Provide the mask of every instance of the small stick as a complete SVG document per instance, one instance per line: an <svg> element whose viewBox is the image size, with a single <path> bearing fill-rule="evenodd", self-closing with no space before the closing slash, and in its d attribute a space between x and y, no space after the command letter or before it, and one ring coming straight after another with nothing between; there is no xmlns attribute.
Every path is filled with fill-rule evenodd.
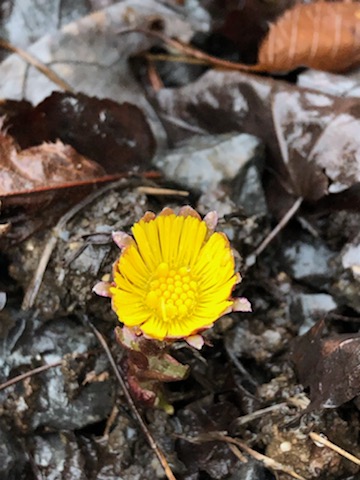
<svg viewBox="0 0 360 480"><path fill-rule="evenodd" d="M186 55L205 62L206 63L213 66L237 71L254 72L261 72L265 69L260 65L246 65L221 59L208 54L179 41L168 37L156 31L137 28L132 28L128 29L124 29L118 32L120 34L132 33L136 32L157 38L170 47Z"/></svg>
<svg viewBox="0 0 360 480"><path fill-rule="evenodd" d="M0 48L2 48L13 52L19 55L25 61L42 73L51 81L57 85L63 90L68 92L75 93L73 89L67 82L62 79L52 70L32 55L24 50L9 43L3 39L0 38Z"/></svg>
<svg viewBox="0 0 360 480"><path fill-rule="evenodd" d="M103 435L102 436L103 439L107 439L109 437L110 431L119 413L119 408L115 405L114 405L111 412L109 417L107 420Z"/></svg>
<svg viewBox="0 0 360 480"><path fill-rule="evenodd" d="M204 60L197 59L189 56L181 55L161 54L157 54L145 53L145 58L153 61L170 62L178 63L182 63L198 65L208 65L209 62Z"/></svg>
<svg viewBox="0 0 360 480"><path fill-rule="evenodd" d="M258 256L262 253L269 244L287 224L293 217L299 209L302 203L303 199L302 197L299 197L292 206L281 219L277 225L261 243L252 254L249 255L246 259L246 266L250 267L254 265Z"/></svg>
<svg viewBox="0 0 360 480"><path fill-rule="evenodd" d="M236 445L229 443L228 442L228 446L229 448L232 452L240 461L244 463L248 463L248 459L244 456Z"/></svg>
<svg viewBox="0 0 360 480"><path fill-rule="evenodd" d="M274 470L281 471L289 475L298 480L305 480L305 478L296 473L292 468L274 460L273 459L254 450L243 442L237 439L224 434L223 432L210 432L205 434L190 438L189 437L179 436L181 438L191 443L200 443L217 440L232 444L237 446L257 460L263 463L265 466Z"/></svg>
<svg viewBox="0 0 360 480"><path fill-rule="evenodd" d="M249 414L244 415L237 418L234 422L237 426L241 426L271 412L276 411L288 406L288 405L286 402L284 402L277 404L261 409L255 411Z"/></svg>
<svg viewBox="0 0 360 480"><path fill-rule="evenodd" d="M63 361L64 360L61 360L56 362L38 367L25 373L19 375L1 384L0 385L0 391L4 390L12 385L17 383L30 377L45 371L62 365Z"/></svg>
<svg viewBox="0 0 360 480"><path fill-rule="evenodd" d="M331 449L340 455L358 465L360 465L360 459L356 457L330 441L324 436L318 434L314 432L310 432L309 436L313 441L316 444L320 443L320 444Z"/></svg>
<svg viewBox="0 0 360 480"><path fill-rule="evenodd" d="M158 72L155 67L154 63L150 60L148 60L148 76L150 84L154 92L157 92L164 88L164 85Z"/></svg>
<svg viewBox="0 0 360 480"><path fill-rule="evenodd" d="M141 193L142 193L150 195L159 195L178 196L187 197L189 196L189 192L184 190L179 190L166 188L162 188L146 186L140 186L136 189Z"/></svg>
<svg viewBox="0 0 360 480"><path fill-rule="evenodd" d="M92 330L94 334L103 348L109 360L110 364L121 387L131 410L142 430L150 446L156 455L161 464L168 479L169 480L176 480L176 479L168 463L164 454L156 442L152 434L145 423L126 385L121 369L116 363L104 337L96 328L85 315L83 317L85 321Z"/></svg>

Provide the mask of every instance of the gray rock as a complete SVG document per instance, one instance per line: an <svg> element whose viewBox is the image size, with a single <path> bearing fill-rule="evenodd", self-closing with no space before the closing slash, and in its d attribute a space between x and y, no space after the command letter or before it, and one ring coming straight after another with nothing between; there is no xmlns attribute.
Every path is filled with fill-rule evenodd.
<svg viewBox="0 0 360 480"><path fill-rule="evenodd" d="M15 436L9 433L5 428L1 422L0 425L0 476L1 480L17 480L21 478L21 474L27 462L26 454L25 454Z"/></svg>
<svg viewBox="0 0 360 480"><path fill-rule="evenodd" d="M74 435L68 432L49 434L42 436L36 436L34 440L34 461L39 471L44 474L44 478L48 480L85 480L88 478L84 470L85 460L81 452L80 447Z"/></svg>
<svg viewBox="0 0 360 480"><path fill-rule="evenodd" d="M258 162L251 162L248 168L242 170L236 183L233 192L232 198L237 206L242 208L247 216L260 215L266 215L268 212L266 200L261 181L262 167Z"/></svg>
<svg viewBox="0 0 360 480"><path fill-rule="evenodd" d="M246 134L233 134L235 133L212 136L195 136L190 139L177 148L161 156L157 156L154 160L155 165L162 170L167 177L174 180L187 188L195 189L203 192L218 185L221 181L228 180L233 180L244 169L248 167L250 162L256 157L260 147L260 142L256 137Z"/></svg>
<svg viewBox="0 0 360 480"><path fill-rule="evenodd" d="M113 403L110 381L106 381L90 383L84 387L79 387L75 395L69 392L62 373L55 369L46 374L38 400L38 404L31 418L32 428L45 427L56 430L65 430L80 429L103 420L110 414Z"/></svg>
<svg viewBox="0 0 360 480"><path fill-rule="evenodd" d="M284 270L293 278L309 285L323 289L327 289L336 271L333 266L333 262L337 255L329 249L320 239L312 238L307 241L305 238L296 240L290 243L285 244L281 253L283 266Z"/></svg>
<svg viewBox="0 0 360 480"><path fill-rule="evenodd" d="M341 302L347 304L360 313L360 234L352 241L345 245L340 254L338 265L339 270L337 275L335 276L336 280L332 286L333 294L337 296Z"/></svg>
<svg viewBox="0 0 360 480"><path fill-rule="evenodd" d="M113 405L113 391L111 382L106 376L99 379L96 376L109 370L105 354L100 354L96 357L86 356L87 352L91 352L98 344L92 332L80 323L68 318L63 318L48 322L44 325L36 326L37 321L28 318L28 331L18 338L18 343L5 359L1 369L7 374L18 367L27 365L29 370L34 367L34 360L42 360L45 365L67 358L61 367L56 367L33 377L27 387L21 384L20 388L9 389L1 393L18 425L25 431L32 431L40 427L55 430L63 430L80 429L105 419L109 414ZM90 373L94 374L88 382L84 384L83 380ZM73 355L85 353L85 357Z"/></svg>
<svg viewBox="0 0 360 480"><path fill-rule="evenodd" d="M308 294L300 293L292 296L290 300L289 309L290 319L299 326L298 334L302 335L312 327L318 319L336 308L337 304L332 296L328 294L318 293L320 294Z"/></svg>

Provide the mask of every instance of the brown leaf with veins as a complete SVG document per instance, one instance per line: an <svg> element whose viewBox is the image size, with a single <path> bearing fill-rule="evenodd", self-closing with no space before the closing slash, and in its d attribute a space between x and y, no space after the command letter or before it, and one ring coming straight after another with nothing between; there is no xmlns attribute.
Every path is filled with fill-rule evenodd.
<svg viewBox="0 0 360 480"><path fill-rule="evenodd" d="M359 3L327 2L317 2L310 4L298 4L286 12L274 23L260 46L257 69L267 71L288 71L302 66L335 72L345 71L359 64L360 60L360 7Z"/></svg>
<svg viewBox="0 0 360 480"><path fill-rule="evenodd" d="M44 143L40 145L21 150L11 136L2 131L0 134L0 196L4 197L26 193L42 188L49 188L72 182L88 180L100 177L105 175L105 171L101 166L77 153L71 146L65 145L59 140L54 143Z"/></svg>
<svg viewBox="0 0 360 480"><path fill-rule="evenodd" d="M360 64L360 7L358 3L327 2L319 2L308 4L297 4L292 8L286 11L276 22L272 24L266 36L261 42L257 56L257 64L251 65L225 60L208 54L195 48L157 33L151 33L170 46L185 54L203 61L213 66L237 71L258 72L282 72L292 70L301 67L306 67L333 72L343 72Z"/></svg>
<svg viewBox="0 0 360 480"><path fill-rule="evenodd" d="M18 241L26 237L36 229L52 224L73 204L92 191L95 185L117 180L135 173L146 173L151 167L151 159L156 147L154 138L144 113L135 105L127 103L120 104L109 99L100 99L82 94L75 94L55 92L34 108L29 102L0 101L0 115L5 117L4 123L7 133L0 131L0 199L2 203L3 221L12 226L8 236ZM30 209L39 211L37 215L31 215Z"/></svg>
<svg viewBox="0 0 360 480"><path fill-rule="evenodd" d="M314 325L306 334L296 339L293 347L292 358L296 366L300 382L306 387L310 387L310 395L311 403L308 407L308 411L321 408L336 408L360 394L360 334L341 334L326 338L321 338L326 323L322 320Z"/></svg>

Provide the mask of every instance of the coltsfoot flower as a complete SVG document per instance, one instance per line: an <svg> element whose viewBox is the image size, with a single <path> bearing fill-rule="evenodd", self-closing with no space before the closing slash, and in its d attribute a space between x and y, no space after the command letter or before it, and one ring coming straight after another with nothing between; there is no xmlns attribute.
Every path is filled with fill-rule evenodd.
<svg viewBox="0 0 360 480"><path fill-rule="evenodd" d="M189 206L184 206L177 215L171 208L166 208L157 216L152 212L148 212L132 228L132 236L117 231L113 235L114 240L123 252L113 266L113 283L101 282L94 287L94 291L100 295L111 297L113 309L122 323L130 329L143 333L146 337L159 340L184 338L189 341L199 332L212 326L215 321L223 315L232 311L251 311L250 303L244 298L231 298L233 288L241 279L240 274L235 272L235 264L229 241L224 233L214 232L217 221L216 212L211 212L202 220L198 213Z"/></svg>

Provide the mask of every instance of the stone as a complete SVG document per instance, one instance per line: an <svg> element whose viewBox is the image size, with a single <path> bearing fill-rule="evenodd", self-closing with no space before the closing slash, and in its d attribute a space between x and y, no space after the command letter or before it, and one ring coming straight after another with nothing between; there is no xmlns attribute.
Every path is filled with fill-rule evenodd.
<svg viewBox="0 0 360 480"><path fill-rule="evenodd" d="M334 278L336 279L332 286L332 293L339 298L339 301L348 305L358 312L360 312L360 293L359 295L360 287L360 234L355 239L345 245L340 253L338 264L338 273Z"/></svg>
<svg viewBox="0 0 360 480"><path fill-rule="evenodd" d="M329 312L337 308L337 304L332 296L328 294L320 293L314 294L296 293L291 296L289 306L289 313L291 321L299 326L298 334L302 335L308 331L320 318L325 316Z"/></svg>
<svg viewBox="0 0 360 480"><path fill-rule="evenodd" d="M282 261L282 265L286 273L295 280L300 281L306 284L323 290L328 288L335 272L334 263L336 257L336 253L331 251L320 239L302 236L300 239L294 239L290 242L285 242L281 253Z"/></svg>
<svg viewBox="0 0 360 480"><path fill-rule="evenodd" d="M242 134L230 133L226 134L207 136L194 136L176 148L162 155L155 157L154 162L155 166L163 171L168 178L177 182L186 188L193 189L203 192L215 187L224 180L228 181L233 180L243 170L248 168L249 164L256 156L260 148L260 141L254 136L247 134Z"/></svg>
<svg viewBox="0 0 360 480"><path fill-rule="evenodd" d="M17 480L21 478L21 475L27 462L26 455L13 433L10 433L1 422L0 425L0 476L1 480Z"/></svg>

